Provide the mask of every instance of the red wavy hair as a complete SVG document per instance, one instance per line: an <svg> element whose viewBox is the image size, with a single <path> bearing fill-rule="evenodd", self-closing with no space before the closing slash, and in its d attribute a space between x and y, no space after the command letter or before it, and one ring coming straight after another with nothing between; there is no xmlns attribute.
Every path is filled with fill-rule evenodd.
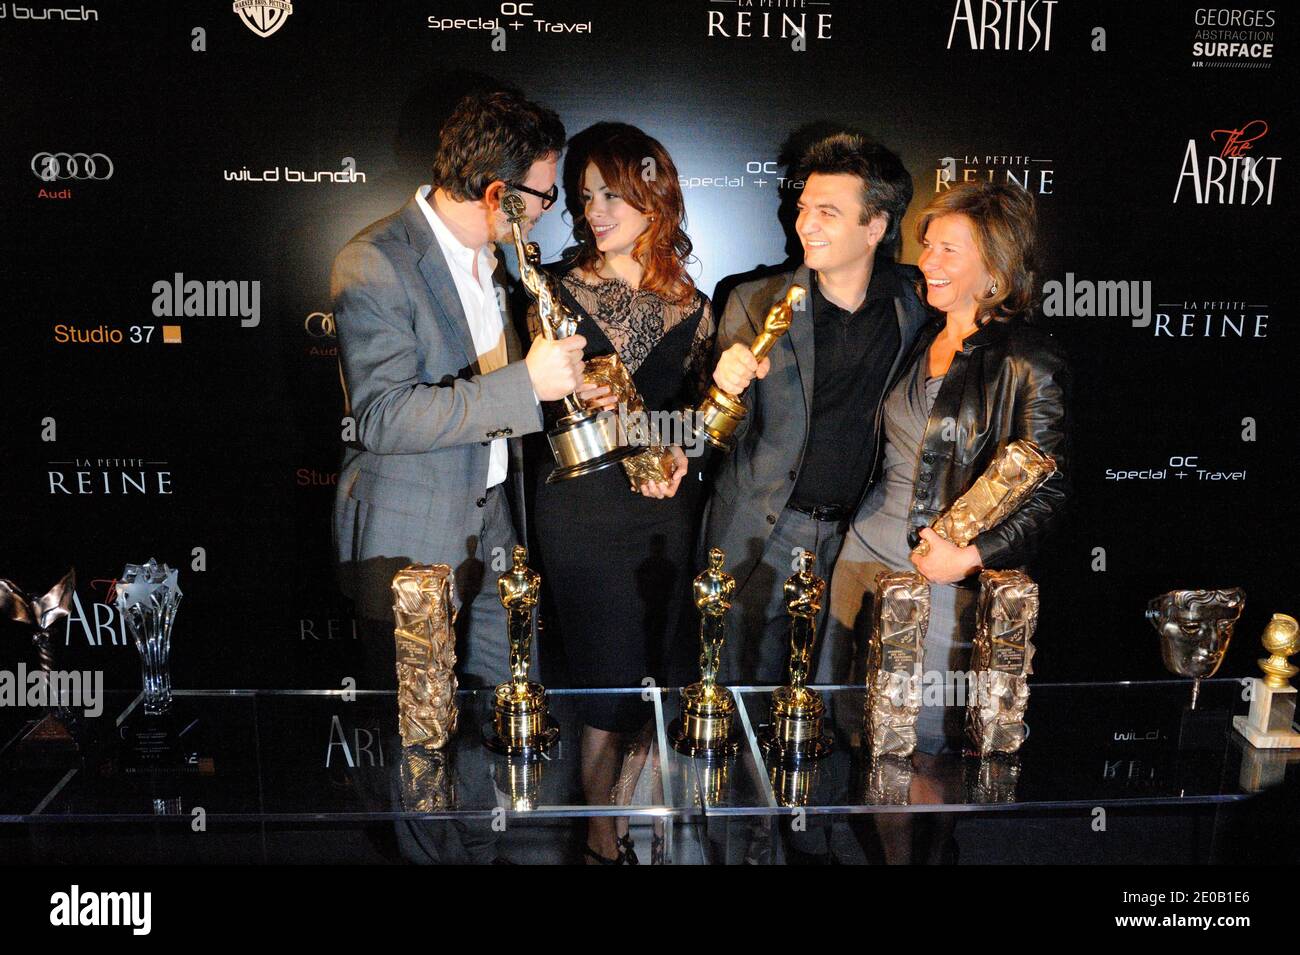
<svg viewBox="0 0 1300 955"><path fill-rule="evenodd" d="M654 218L634 243L632 254L644 270L640 287L651 291L672 304L682 305L690 303L696 288L685 267L692 250L692 243L684 230L685 210L676 168L669 154L657 140L635 127L620 125L611 135L593 143L587 152L582 167L594 162L608 186L641 213ZM599 266L601 257L583 210L575 210L573 231L581 246L574 264L593 273Z"/></svg>

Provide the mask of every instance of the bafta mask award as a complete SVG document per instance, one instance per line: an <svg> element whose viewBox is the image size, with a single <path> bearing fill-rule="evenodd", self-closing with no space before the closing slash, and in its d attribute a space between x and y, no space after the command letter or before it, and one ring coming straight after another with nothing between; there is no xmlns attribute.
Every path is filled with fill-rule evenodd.
<svg viewBox="0 0 1300 955"><path fill-rule="evenodd" d="M684 688L682 692L681 718L669 728L673 744L678 751L690 756L729 755L736 752L740 743L732 731L735 703L731 690L716 683L725 631L725 615L729 611L736 584L734 578L723 570L724 552L717 547L709 551L709 567L694 579L694 600L700 614L701 680Z"/></svg>
<svg viewBox="0 0 1300 955"><path fill-rule="evenodd" d="M747 413L741 396L729 394L714 386L710 386L706 397L697 408L695 417L700 432L711 445L728 452L733 448L735 431ZM750 349L755 358L760 361L767 356L776 343L789 329L796 310L802 310L806 292L801 285L791 285L783 298L770 308L761 330L750 345Z"/></svg>
<svg viewBox="0 0 1300 955"><path fill-rule="evenodd" d="M926 579L918 573L883 571L876 576L876 593L867 662L867 689L865 711L865 742L867 751L872 758L888 755L902 757L910 755L917 745L916 722L921 710L924 643L930 612L930 590Z"/></svg>
<svg viewBox="0 0 1300 955"><path fill-rule="evenodd" d="M584 407L576 396L571 394L563 399L565 413L546 434L558 465L546 479L552 483L591 473L620 462L637 453L637 448L619 442L618 415ZM576 321L571 311L564 305L559 284L541 268L538 245L524 241L522 228L526 218L524 199L509 191L502 198L502 210L510 221L523 285L536 302L542 335L553 340L569 337L576 332Z"/></svg>
<svg viewBox="0 0 1300 955"><path fill-rule="evenodd" d="M773 691L771 703L771 723L761 734L760 740L767 755L786 760L823 757L831 751L833 739L822 731L825 704L820 695L806 686L816 635L816 626L826 588L825 581L811 573L815 557L804 550L799 557L799 568L784 584L784 597L790 620L791 649L788 667L789 683Z"/></svg>
<svg viewBox="0 0 1300 955"><path fill-rule="evenodd" d="M182 593L178 585L178 572L151 558L143 565L127 564L116 586L116 607L126 624L141 658L144 714L151 716L166 714L172 707L172 691L170 665L171 634Z"/></svg>
<svg viewBox="0 0 1300 955"><path fill-rule="evenodd" d="M1251 682L1250 710L1248 716L1234 715L1233 726L1254 747L1262 749L1300 749L1300 735L1295 726L1297 690L1288 682L1300 669L1287 660L1300 649L1300 635L1296 618L1283 614L1274 614L1261 639L1268 657L1259 660L1258 665L1265 675L1263 679L1254 678Z"/></svg>
<svg viewBox="0 0 1300 955"><path fill-rule="evenodd" d="M415 564L402 569L393 578L391 588L394 602L397 684L398 723L403 745L440 749L454 736L457 726L454 617L456 596L451 568L445 564Z"/></svg>
<svg viewBox="0 0 1300 955"><path fill-rule="evenodd" d="M541 755L559 736L559 728L548 716L545 688L528 680L531 652L532 616L540 596L541 576L526 566L527 550L517 544L513 550L513 567L498 579L499 598L507 613L511 678L495 688L493 721L485 730L485 742L492 750L514 756L533 757Z"/></svg>
<svg viewBox="0 0 1300 955"><path fill-rule="evenodd" d="M32 629L32 643L37 653L40 677L48 698L49 712L25 728L21 735L22 746L58 750L74 750L78 748L74 731L77 721L76 713L67 705L68 701L54 698L54 657L51 635L53 628L70 615L75 588L75 569L71 569L43 596L28 595L10 580L0 578L0 616ZM26 687L29 679L25 672L25 664L20 663L16 685Z"/></svg>
<svg viewBox="0 0 1300 955"><path fill-rule="evenodd" d="M1028 675L1032 674L1033 636L1037 622L1039 603L1037 584L1020 571L986 571L981 573L972 656L973 694L967 705L966 716L967 733L975 754L985 758L993 753L1009 754L1017 752L1028 734L1024 719L1029 696Z"/></svg>
<svg viewBox="0 0 1300 955"><path fill-rule="evenodd" d="M1200 680L1213 676L1221 664L1231 639L1234 627L1244 608L1245 594L1241 588L1172 591L1150 601L1145 616L1159 634L1163 661L1170 673L1194 679L1190 709L1195 710L1199 695Z"/></svg>
<svg viewBox="0 0 1300 955"><path fill-rule="evenodd" d="M1056 470L1056 463L1029 440L1015 440L1008 443L997 453L984 472L931 526L940 537L963 547L980 534L996 525L1013 512ZM913 550L922 556L929 552L929 544L922 540Z"/></svg>

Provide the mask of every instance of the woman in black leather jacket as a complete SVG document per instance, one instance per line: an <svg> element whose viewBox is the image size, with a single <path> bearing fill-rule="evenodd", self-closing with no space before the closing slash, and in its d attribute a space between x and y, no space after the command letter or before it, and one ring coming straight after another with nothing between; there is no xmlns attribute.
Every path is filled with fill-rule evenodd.
<svg viewBox="0 0 1300 955"><path fill-rule="evenodd" d="M860 681L870 625L875 574L883 570L918 570L931 582L931 615L925 654L926 679L951 681L953 673L967 670L979 569L1020 567L1029 562L1060 517L1069 494L1067 419L1068 367L1055 340L1023 320L1034 302L1033 267L1036 218L1033 196L1018 187L968 182L936 196L921 214L917 226L927 303L941 316L922 332L885 402L883 454L878 457L876 480L854 519L832 576L830 623L817 674L818 682ZM962 548L942 539L927 526L973 484L1002 445L1013 439L1029 439L1056 460L1057 470L1015 513ZM939 732L942 708L925 706L918 730ZM928 555L918 558L912 550L923 539L930 543Z"/></svg>

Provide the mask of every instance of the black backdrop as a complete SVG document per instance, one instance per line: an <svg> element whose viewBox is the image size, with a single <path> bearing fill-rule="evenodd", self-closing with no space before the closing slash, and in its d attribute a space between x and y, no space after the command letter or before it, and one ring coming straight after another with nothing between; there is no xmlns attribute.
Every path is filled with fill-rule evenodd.
<svg viewBox="0 0 1300 955"><path fill-rule="evenodd" d="M274 34L259 37L228 1L0 5L3 362L0 575L42 591L75 564L79 611L59 642L62 666L108 668L110 686L138 681L135 656L105 595L124 564L154 556L180 568L184 597L173 638L178 686L334 686L352 671L350 609L334 588L328 527L344 411L329 313L328 266L348 236L400 206L426 177L437 126L460 90L485 79L516 85L559 112L571 134L605 118L637 123L666 144L683 176L699 286L710 293L724 277L787 258L787 241L778 218L781 144L798 128L821 122L856 124L899 152L915 178L918 209L948 175L1014 177L1040 196L1046 280L1149 282L1154 318L1145 328L1126 315L1057 315L1047 319L1075 365L1076 510L1036 570L1043 596L1036 665L1041 679L1158 678L1156 637L1141 615L1148 597L1177 586L1244 586L1248 605L1223 674L1253 673L1260 629L1272 611L1294 611L1289 540L1296 529L1294 379L1285 369L1292 348L1289 154L1294 95L1290 15L1274 8L1177 3L921 0L657 0L521 3L297 0ZM260 322L247 328L238 317L156 317L153 285L179 273L187 279L260 282ZM55 153L95 155L95 178L41 179ZM1243 32L1255 47L1206 58L1194 48L1204 30ZM556 210L535 231L548 259L569 243L568 225ZM1225 150L1233 188L1222 200L1203 181ZM3 629L0 666L32 657L14 628ZM1243 178L1227 132L1241 129L1259 183ZM122 334L122 343L69 343L67 326ZM1225 9L1250 10L1254 25L1212 26ZM472 22L431 29L428 18L497 19L498 32ZM149 491L122 493L121 474L144 470ZM162 325L180 325L181 342L164 344ZM1183 174L1190 147L1201 181ZM807 24L803 43L782 17ZM916 261L909 233L901 258Z"/></svg>

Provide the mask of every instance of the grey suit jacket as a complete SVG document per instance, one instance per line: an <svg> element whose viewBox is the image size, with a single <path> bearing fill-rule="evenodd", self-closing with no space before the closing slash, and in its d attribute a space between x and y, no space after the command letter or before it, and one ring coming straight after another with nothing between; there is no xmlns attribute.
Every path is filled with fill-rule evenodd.
<svg viewBox="0 0 1300 955"><path fill-rule="evenodd" d="M356 601L358 615L382 620L391 617L391 573L409 563L447 563L456 569L473 557L483 519L482 509L492 438L509 438L510 472L506 486L514 492L516 531L523 541L521 435L542 429L542 419L504 295L500 296L510 364L481 375L472 336L443 253L414 198L399 211L367 227L346 244L334 262L331 284L341 363L350 414L355 420L355 440L346 442L335 498L333 531L341 590ZM493 280L505 279L503 266Z"/></svg>
<svg viewBox="0 0 1300 955"><path fill-rule="evenodd" d="M810 312L796 313L789 329L769 353L771 368L766 378L753 382L743 397L749 413L739 427L736 448L723 459L715 475L712 494L705 517L698 565L704 566L704 553L711 547L721 547L727 555L726 566L742 589L758 565L775 521L789 501L800 470L810 428L814 374L814 332ZM748 345L757 335L771 305L782 298L792 283L811 291L810 270L803 264L794 269L739 284L729 296L718 329L715 358L736 342ZM903 292L894 300L902 345L893 360L888 379L891 384L901 372L903 357L929 315L908 281L902 282ZM908 278L916 274L913 267L896 265ZM781 556L782 569L789 567L789 555ZM829 579L830 567L818 571Z"/></svg>

